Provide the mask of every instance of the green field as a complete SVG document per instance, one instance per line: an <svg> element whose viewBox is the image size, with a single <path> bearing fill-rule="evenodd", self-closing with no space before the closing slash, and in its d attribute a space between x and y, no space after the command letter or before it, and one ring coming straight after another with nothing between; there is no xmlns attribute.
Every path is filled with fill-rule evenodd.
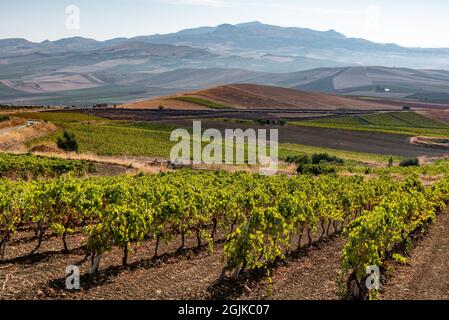
<svg viewBox="0 0 449 320"><path fill-rule="evenodd" d="M89 127L87 124L73 123L69 123L59 124L61 129L45 137L32 140L29 142L29 146L37 145L47 142L56 142L58 137L62 136L63 129L66 129L74 133L80 145L80 152L87 152L106 156L118 155L162 157L169 157L171 148L176 144L170 141L170 134L173 127L160 125L133 123L110 123L93 125ZM359 163L371 162L376 161L383 163L387 163L389 157L380 155L375 155L349 151L345 151L294 144L281 144L279 147L279 155L282 159L289 155L321 153L326 152L344 159ZM89 130L91 138L89 141Z"/></svg>
<svg viewBox="0 0 449 320"><path fill-rule="evenodd" d="M27 119L33 119L54 122L54 123L65 122L82 122L90 120L92 121L105 120L102 118L82 113L66 112L24 112L22 113L17 113L13 115L15 116Z"/></svg>
<svg viewBox="0 0 449 320"><path fill-rule="evenodd" d="M78 141L81 154L86 152L100 155L118 155L143 156L168 157L173 144L170 140L170 131L157 128L152 129L149 125L147 128L137 128L132 125L111 123L92 125L77 123L60 123L58 125L61 129L45 137L32 140L28 143L29 146L36 145L46 142L56 142L58 137L62 136L63 129L74 133Z"/></svg>
<svg viewBox="0 0 449 320"><path fill-rule="evenodd" d="M443 123L438 122L425 117L417 113L411 112L390 112L370 115L352 116L336 117L302 121L291 122L290 124L302 126L310 126L328 128L343 129L359 131L366 131L410 135L424 135L438 137L449 137L449 126Z"/></svg>
<svg viewBox="0 0 449 320"><path fill-rule="evenodd" d="M34 139L28 142L28 148L37 145L50 143L55 144L58 138L62 136L63 130L67 130L74 133L78 141L81 153L91 153L102 156L128 156L169 157L171 148L176 144L170 140L171 131L178 128L174 126L150 123L115 121L94 117L90 118L92 122L90 126L86 123L88 115L76 113L63 112L53 113L46 112L42 113L21 113L21 117L47 120L53 122L58 126L59 130L41 138ZM311 155L315 153L328 153L346 160L347 165L360 165L377 163L383 165L388 162L389 156L349 151L338 150L329 148L317 147L295 144L279 144L279 158L284 159L288 156L301 155L299 154ZM399 161L401 157L394 157L394 161ZM202 142L204 146L208 142ZM245 145L245 152L248 146Z"/></svg>

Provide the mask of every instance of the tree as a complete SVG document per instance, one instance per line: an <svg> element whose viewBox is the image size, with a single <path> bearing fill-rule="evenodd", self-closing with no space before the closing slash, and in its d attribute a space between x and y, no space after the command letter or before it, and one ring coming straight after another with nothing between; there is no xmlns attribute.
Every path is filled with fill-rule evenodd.
<svg viewBox="0 0 449 320"><path fill-rule="evenodd" d="M73 133L68 131L64 131L63 137L59 137L57 141L57 146L61 149L67 151L71 151L78 152L79 148L79 146L76 137Z"/></svg>
<svg viewBox="0 0 449 320"><path fill-rule="evenodd" d="M392 157L390 157L388 162L388 166L389 168L393 166L394 162Z"/></svg>

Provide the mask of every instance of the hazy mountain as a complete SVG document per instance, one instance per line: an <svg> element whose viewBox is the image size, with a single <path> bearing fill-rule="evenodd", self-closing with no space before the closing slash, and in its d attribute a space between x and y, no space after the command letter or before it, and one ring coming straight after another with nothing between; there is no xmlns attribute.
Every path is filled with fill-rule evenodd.
<svg viewBox="0 0 449 320"><path fill-rule="evenodd" d="M449 99L448 71L430 71L429 69L449 69L449 49L432 49L406 48L393 44L380 44L361 39L349 38L333 30L323 32L300 28L287 28L253 22L237 25L226 24L215 27L203 27L185 30L172 34L135 37L131 39L119 38L103 41L78 37L35 43L22 39L0 39L0 102L30 102L50 104L60 103L69 104L97 102L101 101L118 102L223 84L250 83L273 85L297 89L345 94L375 95L397 97L412 97L418 99L442 100ZM363 67L363 65L382 65L387 67ZM404 67L412 67L426 70L405 69Z"/></svg>
<svg viewBox="0 0 449 320"><path fill-rule="evenodd" d="M258 21L235 25L224 24L216 27L210 27L185 30L176 33L164 35L143 36L136 38L140 41L156 43L177 44L206 48L222 54L237 54L254 57L266 54L281 55L285 57L295 57L300 56L305 58L320 59L348 65L382 65L396 67L449 69L449 49L435 49L407 48L392 44L381 44L362 39L349 38L333 30L322 32L304 28L282 27L263 24Z"/></svg>
<svg viewBox="0 0 449 320"><path fill-rule="evenodd" d="M437 49L407 48L392 44L381 44L362 39L349 38L333 30L323 32L304 28L284 27L263 24L259 22L252 22L234 25L225 24L214 27L202 27L184 30L172 34L143 36L131 38L118 38L105 41L100 41L78 37L35 43L22 39L10 39L0 40L0 57L14 56L35 53L41 53L48 54L70 52L82 52L135 43L143 43L164 44L195 47L209 50L213 53L225 57L240 56L238 57L255 59L252 64L248 65L248 69L259 71L272 71L269 62L275 63L282 69L283 65L293 67L298 70L303 70L321 66L326 67L349 65L381 65L395 67L449 69L449 49ZM297 65L298 58L303 65ZM264 69L265 64L268 69Z"/></svg>

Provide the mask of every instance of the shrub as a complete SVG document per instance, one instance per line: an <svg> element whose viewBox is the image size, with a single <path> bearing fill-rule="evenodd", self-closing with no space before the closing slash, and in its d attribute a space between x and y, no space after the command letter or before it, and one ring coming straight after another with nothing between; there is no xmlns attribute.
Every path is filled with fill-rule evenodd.
<svg viewBox="0 0 449 320"><path fill-rule="evenodd" d="M327 166L319 164L300 164L297 169L297 173L302 174L322 175L323 174L335 174L336 172L335 168L330 166Z"/></svg>
<svg viewBox="0 0 449 320"><path fill-rule="evenodd" d="M313 154L312 157L312 164L319 164L323 162L335 163L342 164L344 163L344 160L335 156L332 156L326 153L321 153L319 154Z"/></svg>
<svg viewBox="0 0 449 320"><path fill-rule="evenodd" d="M388 166L389 168L393 166L394 162L392 157L390 157L388 162Z"/></svg>
<svg viewBox="0 0 449 320"><path fill-rule="evenodd" d="M79 148L79 146L76 138L74 134L70 132L66 131L64 131L63 137L59 137L57 141L57 146L61 149L67 151L71 151L78 152Z"/></svg>
<svg viewBox="0 0 449 320"><path fill-rule="evenodd" d="M8 116L0 116L0 122L9 121L10 119L10 117Z"/></svg>
<svg viewBox="0 0 449 320"><path fill-rule="evenodd" d="M285 162L292 164L293 163L297 165L305 164L309 164L311 163L311 159L306 155L297 155L293 156L287 156L285 160Z"/></svg>
<svg viewBox="0 0 449 320"><path fill-rule="evenodd" d="M419 160L417 158L413 158L411 159L405 159L401 161L399 165L402 167L403 167L420 166Z"/></svg>

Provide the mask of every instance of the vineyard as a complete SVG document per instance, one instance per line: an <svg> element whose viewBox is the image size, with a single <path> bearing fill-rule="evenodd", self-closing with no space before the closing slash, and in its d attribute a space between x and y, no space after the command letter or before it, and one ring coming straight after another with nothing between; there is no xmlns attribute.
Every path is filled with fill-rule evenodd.
<svg viewBox="0 0 449 320"><path fill-rule="evenodd" d="M95 170L95 167L93 163L85 161L71 160L66 160L58 158L41 157L32 155L22 154L14 154L0 153L0 178L4 177L26 179L31 179L41 177L56 177L62 174L71 172L75 175L80 176Z"/></svg>
<svg viewBox="0 0 449 320"><path fill-rule="evenodd" d="M181 171L148 176L79 179L68 175L54 179L25 181L2 180L0 186L0 253L2 260L14 234L23 230L32 230L35 236L36 245L32 253L39 249L46 235L57 236L65 253L70 250L66 239L71 234L82 233L84 243L80 243L91 262L90 273L93 277L100 272L102 258L115 248L122 250L122 264L126 265L135 247L148 240L154 240L153 251L146 254L148 259L158 258L160 245L175 242L180 244L177 252L185 251L187 239L195 239L196 250L213 252L218 243L224 242L222 279L237 279L244 274L262 270L268 278L275 265L292 254L312 245L312 238L322 239L333 234L343 233L346 243L341 253L341 269L347 280L349 296L377 298L377 292L368 292L364 285L367 267L373 265L381 267L386 259L403 260L402 255L410 242L430 224L449 202L449 179L445 178L425 187L415 175L408 176L399 181L387 175L368 178L361 176L339 177L335 175L311 176L276 176L270 177L241 173Z"/></svg>

